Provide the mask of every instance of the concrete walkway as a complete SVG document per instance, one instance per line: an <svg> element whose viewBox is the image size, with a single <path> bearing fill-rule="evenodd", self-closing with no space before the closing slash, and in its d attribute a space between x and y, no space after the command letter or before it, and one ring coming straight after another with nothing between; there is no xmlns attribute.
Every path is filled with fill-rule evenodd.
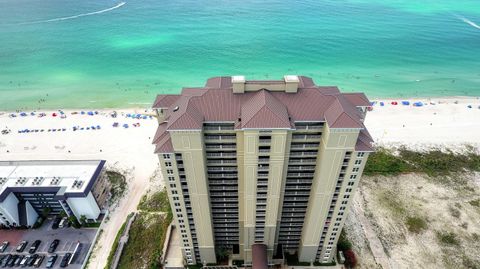
<svg viewBox="0 0 480 269"><path fill-rule="evenodd" d="M183 266L183 259L180 242L180 234L178 229L177 228L173 228L168 248L166 259L166 264L163 266L166 268L180 267L181 269Z"/></svg>

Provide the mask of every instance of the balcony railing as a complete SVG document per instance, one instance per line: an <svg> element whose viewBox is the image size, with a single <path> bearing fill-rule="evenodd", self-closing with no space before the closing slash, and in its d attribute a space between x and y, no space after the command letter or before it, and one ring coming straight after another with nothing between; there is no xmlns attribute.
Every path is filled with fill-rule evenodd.
<svg viewBox="0 0 480 269"><path fill-rule="evenodd" d="M210 152L205 154L207 155L205 156L210 157L236 157L236 153L235 152L221 153L216 153Z"/></svg>
<svg viewBox="0 0 480 269"><path fill-rule="evenodd" d="M208 177L211 178L237 178L238 176L238 174L237 173L234 173L230 174L208 174Z"/></svg>
<svg viewBox="0 0 480 269"><path fill-rule="evenodd" d="M203 130L216 131L229 131L234 130L234 126L204 126Z"/></svg>
<svg viewBox="0 0 480 269"><path fill-rule="evenodd" d="M290 155L291 156L297 157L300 156L315 156L319 153L315 152L291 152Z"/></svg>

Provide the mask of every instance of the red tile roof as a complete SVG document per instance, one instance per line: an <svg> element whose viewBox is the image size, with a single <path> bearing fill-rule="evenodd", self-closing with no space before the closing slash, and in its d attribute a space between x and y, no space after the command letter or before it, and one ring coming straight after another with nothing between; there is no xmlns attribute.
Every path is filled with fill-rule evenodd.
<svg viewBox="0 0 480 269"><path fill-rule="evenodd" d="M168 123L160 126L154 139L154 143L163 142L163 147L167 147L163 136L170 130L201 130L204 122L213 122L217 121L234 122L237 129L250 128L278 128L293 129L295 121L326 121L330 128L356 128L361 129L365 128L362 121L362 116L357 106L369 106L368 98L362 93L341 93L337 87L332 86L324 87L316 86L311 78L300 76L297 93L291 93L276 91L268 91L268 84L264 85L267 89L251 92L233 93L231 77L217 77L208 79L205 87L199 88L184 88L180 95L158 95L152 108L166 108L166 113L165 119Z"/></svg>
<svg viewBox="0 0 480 269"><path fill-rule="evenodd" d="M167 108L171 106L180 96L181 95L157 95L156 99L152 107L153 108L155 109L160 108Z"/></svg>
<svg viewBox="0 0 480 269"><path fill-rule="evenodd" d="M241 128L286 128L290 130L291 126L286 106L273 96L266 90L260 90L242 104L241 111Z"/></svg>

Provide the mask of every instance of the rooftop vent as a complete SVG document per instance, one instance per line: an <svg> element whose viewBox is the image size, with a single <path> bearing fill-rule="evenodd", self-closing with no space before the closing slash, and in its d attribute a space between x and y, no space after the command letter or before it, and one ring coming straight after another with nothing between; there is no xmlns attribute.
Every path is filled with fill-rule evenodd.
<svg viewBox="0 0 480 269"><path fill-rule="evenodd" d="M6 183L8 179L7 177L0 177L0 185L2 185Z"/></svg>
<svg viewBox="0 0 480 269"><path fill-rule="evenodd" d="M175 112L179 110L179 106L175 106L177 107L174 107L173 112Z"/></svg>
<svg viewBox="0 0 480 269"><path fill-rule="evenodd" d="M15 185L24 185L27 181L28 179L25 177L20 177L16 180Z"/></svg>
<svg viewBox="0 0 480 269"><path fill-rule="evenodd" d="M82 186L84 182L85 181L79 180L75 180L73 184L72 183L72 188L75 188L80 189Z"/></svg>
<svg viewBox="0 0 480 269"><path fill-rule="evenodd" d="M50 185L59 185L59 184L61 180L61 178L59 177L53 177L50 182Z"/></svg>
<svg viewBox="0 0 480 269"><path fill-rule="evenodd" d="M36 186L41 185L41 184L44 180L44 177L35 177L32 182L32 185Z"/></svg>

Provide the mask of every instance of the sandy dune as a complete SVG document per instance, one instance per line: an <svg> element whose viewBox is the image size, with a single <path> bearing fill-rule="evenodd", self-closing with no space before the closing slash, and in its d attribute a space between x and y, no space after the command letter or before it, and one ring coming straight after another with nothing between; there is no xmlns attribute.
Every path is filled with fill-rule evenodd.
<svg viewBox="0 0 480 269"><path fill-rule="evenodd" d="M135 210L140 198L150 186L149 179L159 162L153 152L154 148L151 142L155 132L157 123L155 119L135 119L127 118L121 113L144 113L143 109L120 110L117 119L108 115L110 111L99 111L99 115L72 115L71 111L65 110L66 118L52 117L53 111L45 112L47 116L39 118L39 116L9 117L10 112L0 113L0 130L9 129L11 133L0 136L0 160L55 159L106 159L109 167L130 171L129 191L126 196L112 212L90 262L90 268L103 268L117 231L129 213ZM453 98L434 101L438 104L421 107L387 105L383 107L375 105L373 110L367 116L366 124L375 140L378 144L391 144L404 143L412 145L422 145L431 144L446 145L470 143L480 145L480 101L474 98ZM101 125L101 130L72 131L73 126L87 127ZM44 128L44 132L28 133L17 133L27 128L40 130ZM66 131L48 132L50 128L66 128ZM120 126L116 128L112 127L114 122L118 122ZM128 129L121 127L125 123L130 125ZM132 123L140 123L140 127L133 127ZM467 108L470 104L474 108ZM458 104L453 103L458 99Z"/></svg>

